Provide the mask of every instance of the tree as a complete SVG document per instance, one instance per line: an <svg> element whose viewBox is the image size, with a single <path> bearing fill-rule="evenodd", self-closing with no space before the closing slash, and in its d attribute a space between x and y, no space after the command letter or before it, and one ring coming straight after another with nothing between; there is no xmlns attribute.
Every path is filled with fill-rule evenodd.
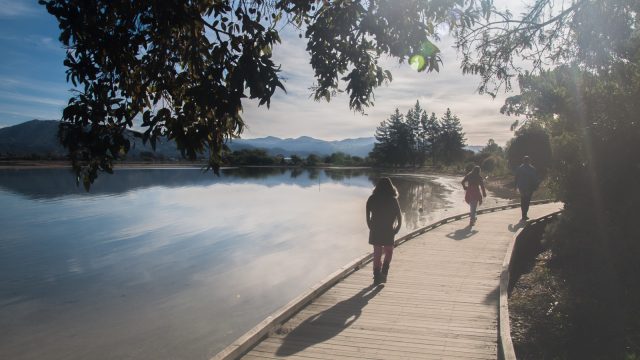
<svg viewBox="0 0 640 360"><path fill-rule="evenodd" d="M451 111L448 107L445 113L440 120L440 130L435 141L438 157L448 164L461 159L464 153L465 139L462 127L459 118L451 112Z"/></svg>
<svg viewBox="0 0 640 360"><path fill-rule="evenodd" d="M391 155L393 143L389 133L388 119L386 119L379 124L374 135L376 141L372 150L369 154L369 156L375 163L382 164L391 164Z"/></svg>
<svg viewBox="0 0 640 360"><path fill-rule="evenodd" d="M410 139L409 137L410 131L404 119L403 114L396 108L394 113L387 120L383 121L377 129L375 134L376 142L370 156L376 162L383 165L400 166L407 164L410 160Z"/></svg>
<svg viewBox="0 0 640 360"><path fill-rule="evenodd" d="M294 166L298 166L302 165L303 161L298 155L294 154L292 155L291 156L291 164Z"/></svg>
<svg viewBox="0 0 640 360"><path fill-rule="evenodd" d="M493 140L495 139L489 139L486 146L485 147L481 149L480 153L483 154L492 155L496 154L500 155L503 153L503 149Z"/></svg>
<svg viewBox="0 0 640 360"><path fill-rule="evenodd" d="M640 323L635 315L640 298L639 262L640 248L637 241L637 205L640 199L637 183L640 173L637 155L640 151L640 105L637 100L640 89L640 44L636 25L640 22L639 2L629 0L571 1L563 7L555 7L551 0L536 0L520 20L505 15L502 19L491 19L475 29L460 29L458 43L464 53L463 70L479 74L484 78L479 90L491 92L490 85L507 85L516 75L521 94L508 98L502 111L507 114L519 116L524 123L516 135L529 131L547 134L554 153L550 163L549 177L558 197L566 206L559 223L548 229L545 237L553 252L553 263L567 280L566 287L576 300L573 305L575 314L569 322L580 331L574 339L580 346L576 354L564 354L569 358L632 358L640 353L638 339ZM517 57L531 60L531 72L522 72L515 64L522 64ZM598 329L595 335L589 329Z"/></svg>
<svg viewBox="0 0 640 360"><path fill-rule="evenodd" d="M304 162L304 165L312 167L317 165L320 161L320 158L315 154L309 154Z"/></svg>
<svg viewBox="0 0 640 360"><path fill-rule="evenodd" d="M161 2L153 0L94 1L58 0L39 0L59 22L61 43L67 48L67 79L77 88L63 112L59 141L67 148L78 178L88 187L101 171L112 172L112 161L123 156L129 151L131 142L124 130L133 126L134 119L141 117L144 130L142 138L154 145L159 136L174 140L184 157L192 159L208 151L208 164L216 173L228 139L239 136L245 127L241 114L244 99L252 99L268 107L277 88L284 90L279 73L280 67L272 61L273 46L280 42L279 30L284 24L304 28L310 60L317 82L313 90L314 99L328 99L343 88L349 95L349 106L358 112L373 104L373 90L393 77L379 65L380 56L387 54L409 63L420 71L438 71L440 50L428 39L437 40L436 30L441 24L453 29L472 23L489 10L472 2L452 0L434 2L377 0L365 1L292 0L216 1L204 0Z"/></svg>
<svg viewBox="0 0 640 360"><path fill-rule="evenodd" d="M225 157L225 161L231 165L243 166L252 165L264 166L267 165L274 165L281 160L273 157L272 157L267 154L266 150L262 149L243 149L238 151L233 151L232 153Z"/></svg>
<svg viewBox="0 0 640 360"><path fill-rule="evenodd" d="M473 158L473 162L480 165L482 169L487 172L492 172L499 168L502 169L504 162L504 151L493 139L489 139L486 146L477 154L474 154Z"/></svg>
<svg viewBox="0 0 640 360"><path fill-rule="evenodd" d="M419 101L415 101L417 102L411 110L410 108L405 116L406 125L408 133L406 141L409 148L410 156L409 162L414 166L424 163L424 141L421 120L421 116L426 113L420 106Z"/></svg>
<svg viewBox="0 0 640 360"><path fill-rule="evenodd" d="M640 246L637 241L637 205L640 199L637 183L640 173L638 158L640 151L640 124L637 117L640 112L637 96L640 91L640 75L637 62L621 67L609 76L579 71L577 67L565 66L543 72L538 76L528 76L521 79L521 95L518 101L512 99L513 108L528 113L527 126L543 127L550 139L553 155L550 164L549 176L559 199L565 203L565 211L559 223L549 230L545 236L551 245L554 263L559 264L568 279L567 285L583 300L575 305L577 314L595 313L600 315L589 320L578 316L576 326L592 329L602 329L597 338L618 339L614 341L595 342L584 350L599 357L623 358L623 349L639 349L637 337L625 335L640 333L640 322L632 315L640 301L640 281L637 275L640 271L637 259L640 255ZM596 338L588 332L585 337Z"/></svg>
<svg viewBox="0 0 640 360"><path fill-rule="evenodd" d="M529 156L531 160L532 165L544 176L551 165L552 157L552 153L549 135L543 127L537 123L529 123L517 130L514 138L510 140L507 150L507 157L508 167L513 170L521 164L524 156Z"/></svg>
<svg viewBox="0 0 640 360"><path fill-rule="evenodd" d="M435 164L437 160L436 158L438 150L437 140L442 130L441 125L435 113L432 112L430 116L426 116L426 112L421 118L421 122L423 130L423 137L425 140L425 152L431 156L431 160L432 164Z"/></svg>
<svg viewBox="0 0 640 360"><path fill-rule="evenodd" d="M413 110L409 110L406 117L396 108L394 113L387 120L383 121L377 129L375 134L376 142L370 156L375 162L382 165L399 166L404 166L408 164L415 165L418 155L416 145L418 141L416 131L419 131L419 118L415 116Z"/></svg>
<svg viewBox="0 0 640 360"><path fill-rule="evenodd" d="M479 1L487 8L479 22L454 29L457 47L462 53L462 72L480 75L482 80L478 88L481 93L485 92L494 96L501 87L511 88L511 81L519 75L528 67L530 72L535 75L553 66L576 62L582 69L604 73L611 72L613 64L619 64L634 61L636 54L628 49L629 41L634 35L638 20L638 5L636 0L571 0L558 6L557 2L550 0L533 0L521 14L520 18L514 17L513 12L497 10L491 3Z"/></svg>

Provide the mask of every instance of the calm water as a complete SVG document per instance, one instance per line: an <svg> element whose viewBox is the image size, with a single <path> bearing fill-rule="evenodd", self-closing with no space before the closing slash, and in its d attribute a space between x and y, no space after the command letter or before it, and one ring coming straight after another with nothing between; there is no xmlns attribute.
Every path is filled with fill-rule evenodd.
<svg viewBox="0 0 640 360"><path fill-rule="evenodd" d="M102 175L88 194L76 187L68 170L56 169L0 170L0 358L5 359L162 359L207 359L275 310L352 259L370 250L367 240L364 207L378 174L362 170L349 170L227 169L219 178L196 169L119 169L114 176ZM467 211L457 178L398 175L391 177L399 189L404 221L402 234L447 215ZM506 202L489 198L488 205Z"/></svg>

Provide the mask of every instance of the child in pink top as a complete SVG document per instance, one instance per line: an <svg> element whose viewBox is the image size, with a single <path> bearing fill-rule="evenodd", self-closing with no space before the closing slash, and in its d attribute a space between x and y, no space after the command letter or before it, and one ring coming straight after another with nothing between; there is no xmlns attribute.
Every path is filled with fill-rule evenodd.
<svg viewBox="0 0 640 360"><path fill-rule="evenodd" d="M483 197L486 197L486 192L483 180L480 174L480 167L475 165L471 172L466 175L461 182L463 187L466 191L465 196L465 200L470 206L470 226L474 225L476 221L476 214L477 208L482 202Z"/></svg>

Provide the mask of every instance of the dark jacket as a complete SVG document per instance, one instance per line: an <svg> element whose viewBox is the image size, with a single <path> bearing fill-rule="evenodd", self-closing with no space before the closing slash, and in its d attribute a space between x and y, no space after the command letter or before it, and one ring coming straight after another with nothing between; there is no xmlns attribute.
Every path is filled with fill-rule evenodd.
<svg viewBox="0 0 640 360"><path fill-rule="evenodd" d="M366 210L367 224L370 230L369 239L369 243L373 245L393 245L395 235L400 228L402 221L401 213L398 201L395 197L382 195L371 195L367 201L366 206ZM397 227L394 229L394 224L397 220Z"/></svg>
<svg viewBox="0 0 640 360"><path fill-rule="evenodd" d="M516 171L515 182L518 189L520 193L529 194L533 193L537 189L539 182L538 176L537 172L535 168L529 164L523 164L518 167Z"/></svg>

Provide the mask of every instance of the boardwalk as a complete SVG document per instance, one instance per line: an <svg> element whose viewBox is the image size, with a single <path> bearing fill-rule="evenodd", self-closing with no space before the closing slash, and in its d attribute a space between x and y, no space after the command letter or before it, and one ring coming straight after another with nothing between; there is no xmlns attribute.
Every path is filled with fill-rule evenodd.
<svg viewBox="0 0 640 360"><path fill-rule="evenodd" d="M413 239L396 248L387 285L372 288L372 267L370 263L341 281L312 302L255 346L242 359L263 359L287 357L299 359L497 359L497 325L500 270L508 244L512 239L519 216L519 208L480 215L477 224L471 229L467 228L468 219L451 222ZM530 217L539 217L560 209L560 204L532 205Z"/></svg>

